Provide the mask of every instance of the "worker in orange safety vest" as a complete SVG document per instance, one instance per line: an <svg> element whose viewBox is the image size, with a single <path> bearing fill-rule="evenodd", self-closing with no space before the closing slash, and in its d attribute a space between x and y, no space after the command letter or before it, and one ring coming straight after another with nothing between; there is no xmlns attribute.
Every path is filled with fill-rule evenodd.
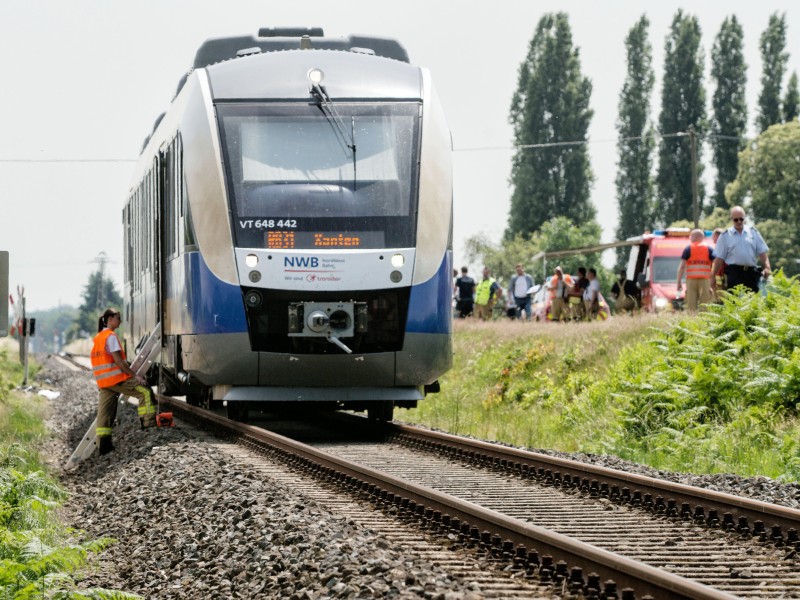
<svg viewBox="0 0 800 600"><path fill-rule="evenodd" d="M125 353L115 333L121 322L121 315L119 311L108 308L98 321L98 334L94 339L91 360L94 376L99 389L99 399L96 432L99 454L104 455L114 450L112 439L112 430L117 408L117 400L121 394L137 398L139 402L138 412L142 428L156 426L156 411L153 401L152 391L146 384L146 380L132 371L127 361Z"/></svg>
<svg viewBox="0 0 800 600"><path fill-rule="evenodd" d="M690 234L690 244L684 249L677 274L677 292L681 291L683 286L682 282L684 271L686 275L686 283L685 306L688 311L695 312L698 308L698 304L702 305L711 302L713 298L709 282L713 260L713 252L710 247L703 243L704 237L704 231L695 228Z"/></svg>

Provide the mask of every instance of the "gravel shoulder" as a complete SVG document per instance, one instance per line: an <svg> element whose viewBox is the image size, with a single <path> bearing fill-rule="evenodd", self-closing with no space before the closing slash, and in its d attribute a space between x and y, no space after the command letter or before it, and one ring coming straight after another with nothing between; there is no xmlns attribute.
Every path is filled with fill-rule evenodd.
<svg viewBox="0 0 800 600"><path fill-rule="evenodd" d="M472 579L457 578L402 548L395 548L375 533L268 479L256 470L243 469L230 454L220 450L220 442L206 443L201 433L185 428L140 430L134 408L120 406L114 436L115 451L103 457L93 456L71 472L61 472L61 480L71 496L60 511L65 524L80 531L81 540L110 536L119 541L96 558L81 585L121 589L150 598L275 598L298 599L327 598L426 598L446 600L470 600L484 597ZM40 360L45 365L37 385L60 391L48 423L54 434L45 451L55 470L59 471L93 420L96 408L96 387L85 374L73 373L51 358Z"/></svg>
<svg viewBox="0 0 800 600"><path fill-rule="evenodd" d="M191 428L140 430L134 408L121 405L114 434L115 452L103 457L93 456L72 472L62 472L62 467L95 417L97 391L88 375L71 371L52 357L40 357L43 367L36 385L62 392L53 402L48 425L54 434L43 451L71 497L60 510L64 524L77 530L80 539L116 538L119 542L94 559L81 585L123 589L150 598L393 598L475 599L484 597L472 581L452 576L445 570L390 544L372 531L263 476L258 470L244 469L234 458ZM800 508L800 486L760 477L746 478L730 475L694 475L663 472L612 457L537 450L546 453Z"/></svg>

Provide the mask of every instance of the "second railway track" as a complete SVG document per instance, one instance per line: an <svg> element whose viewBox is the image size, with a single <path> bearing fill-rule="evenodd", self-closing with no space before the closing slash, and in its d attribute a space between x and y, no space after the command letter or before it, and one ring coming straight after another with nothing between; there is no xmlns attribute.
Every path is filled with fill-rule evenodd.
<svg viewBox="0 0 800 600"><path fill-rule="evenodd" d="M370 500L390 514L400 515L507 562L509 567L589 597L656 598L800 598L800 563L797 558L800 511L608 469L403 426L388 425L380 435L358 433L358 424L339 424L337 431L355 427L354 441L331 440L321 435L307 445L250 425L234 422L167 398L163 402L185 418L204 421L206 426L239 439L242 443L277 456L305 472L332 480L358 498Z"/></svg>

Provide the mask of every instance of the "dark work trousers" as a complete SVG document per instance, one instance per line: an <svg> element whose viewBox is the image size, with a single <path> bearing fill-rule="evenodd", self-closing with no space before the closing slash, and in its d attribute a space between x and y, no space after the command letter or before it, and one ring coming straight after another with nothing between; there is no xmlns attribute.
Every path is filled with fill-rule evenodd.
<svg viewBox="0 0 800 600"><path fill-rule="evenodd" d="M727 278L727 282L726 286L729 291L738 285L743 285L755 293L759 293L759 285L762 270L758 267L752 267L730 264L726 264L725 269L725 274Z"/></svg>

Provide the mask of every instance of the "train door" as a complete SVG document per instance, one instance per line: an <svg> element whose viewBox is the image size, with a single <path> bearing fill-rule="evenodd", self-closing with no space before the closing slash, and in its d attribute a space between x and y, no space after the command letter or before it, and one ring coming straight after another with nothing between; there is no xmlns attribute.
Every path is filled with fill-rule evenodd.
<svg viewBox="0 0 800 600"><path fill-rule="evenodd" d="M175 334L178 317L174 312L177 308L171 300L177 295L176 284L178 277L182 227L181 222L183 191L182 164L182 151L180 137L176 136L166 145L162 147L159 157L160 161L160 188L158 214L159 222L157 297L158 319L162 324L162 351L161 364L172 374L177 373L179 351Z"/></svg>

